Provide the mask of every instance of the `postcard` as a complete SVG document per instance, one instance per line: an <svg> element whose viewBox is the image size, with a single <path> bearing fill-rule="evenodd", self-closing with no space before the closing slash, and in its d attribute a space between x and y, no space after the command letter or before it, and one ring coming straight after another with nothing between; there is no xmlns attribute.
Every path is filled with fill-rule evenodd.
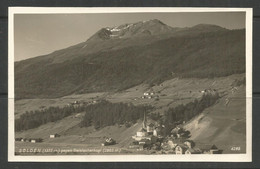
<svg viewBox="0 0 260 169"><path fill-rule="evenodd" d="M55 162L136 162L248 162L252 161L252 8L246 8L132 8L65 8L43 7L9 7L9 13L8 100L8 161Z"/></svg>

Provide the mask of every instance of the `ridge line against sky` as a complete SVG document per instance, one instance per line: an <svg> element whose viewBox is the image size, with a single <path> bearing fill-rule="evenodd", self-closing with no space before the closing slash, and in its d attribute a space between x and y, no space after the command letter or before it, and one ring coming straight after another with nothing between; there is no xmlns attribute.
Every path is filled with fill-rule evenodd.
<svg viewBox="0 0 260 169"><path fill-rule="evenodd" d="M49 54L55 51L69 47L85 41L95 33L102 28L117 26L128 23L134 23L147 20L157 19L172 27L191 27L200 24L211 24L220 26L229 29L240 29L245 28L245 12L198 12L194 13L190 12L188 13L123 13L117 14L113 13L107 14L102 13L98 14L14 14L14 55L15 61L25 60L26 59L43 55Z"/></svg>

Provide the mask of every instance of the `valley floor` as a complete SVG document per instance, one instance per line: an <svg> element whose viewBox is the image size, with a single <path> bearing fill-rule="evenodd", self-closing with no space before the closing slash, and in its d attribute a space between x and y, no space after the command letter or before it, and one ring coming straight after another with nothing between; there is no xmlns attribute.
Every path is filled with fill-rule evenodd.
<svg viewBox="0 0 260 169"><path fill-rule="evenodd" d="M172 107L182 104L186 104L203 95L202 91L206 89L215 89L223 96L212 106L206 109L199 115L195 117L183 126L191 132L191 139L198 144L214 144L226 154L235 153L245 153L246 147L246 113L245 86L241 85L234 87L235 82L240 81L246 76L242 74L225 77L210 79L174 79L168 80L156 86L150 87L144 84L116 93L94 93L78 95L72 95L55 99L31 99L19 100L15 102L15 118L17 118L26 111L40 109L44 107L57 106L62 107L75 101L93 101L101 99L105 99L111 102L118 102L131 103L135 105L146 104L154 106L155 108L154 112L162 113ZM52 152L64 150L64 153L71 154L115 153L126 154L130 153L139 154L150 154L145 151L141 152L130 150L127 148L133 140L131 137L141 130L142 126L140 121L130 127L120 126L109 126L96 131L93 127L80 127L79 124L84 114L83 112L76 115L72 115L58 121L45 124L37 128L15 133L15 138L43 138L44 142L40 143L15 142L15 153L24 155L32 153L27 151L38 151L34 148L42 150L51 149L47 154L60 154L57 152ZM118 144L112 146L102 147L101 145L105 137L110 137L116 140ZM145 92L150 92L154 92L156 97L152 98L142 98ZM50 138L50 134L59 133L61 136L57 138ZM76 151L84 150L86 152L65 152L73 149ZM234 152L233 146L236 148Z"/></svg>

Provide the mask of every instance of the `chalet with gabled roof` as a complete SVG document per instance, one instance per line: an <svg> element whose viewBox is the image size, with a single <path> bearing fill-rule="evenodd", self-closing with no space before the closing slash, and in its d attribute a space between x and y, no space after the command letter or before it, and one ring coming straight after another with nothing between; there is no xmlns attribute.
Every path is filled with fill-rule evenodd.
<svg viewBox="0 0 260 169"><path fill-rule="evenodd" d="M215 146L217 145L211 144L196 144L196 148L197 146L201 151L203 154L219 154L220 152L220 150Z"/></svg>
<svg viewBox="0 0 260 169"><path fill-rule="evenodd" d="M194 141L190 140L186 140L185 139L184 144L190 148L193 148L195 145Z"/></svg>
<svg viewBox="0 0 260 169"><path fill-rule="evenodd" d="M52 134L51 133L50 138L55 138L60 137L60 135L56 133L57 134Z"/></svg>
<svg viewBox="0 0 260 169"><path fill-rule="evenodd" d="M178 154L185 154L185 152L189 149L186 145L182 144L178 145L175 147L175 153Z"/></svg>
<svg viewBox="0 0 260 169"><path fill-rule="evenodd" d="M200 149L192 148L188 148L185 152L185 154L201 154L201 153Z"/></svg>

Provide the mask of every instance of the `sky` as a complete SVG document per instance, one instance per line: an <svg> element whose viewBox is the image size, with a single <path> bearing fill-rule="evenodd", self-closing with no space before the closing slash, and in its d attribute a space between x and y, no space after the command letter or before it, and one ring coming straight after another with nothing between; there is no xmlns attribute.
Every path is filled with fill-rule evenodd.
<svg viewBox="0 0 260 169"><path fill-rule="evenodd" d="M245 28L245 12L198 12L194 13L191 12L187 13L122 13L118 14L114 13L106 14L102 13L98 14L14 14L14 57L15 61L23 60L34 57L51 53L57 50L69 47L85 41L100 29L106 27L112 27L127 23L133 23L153 19L158 19L169 26L176 27L191 27L200 24L214 24L229 29L238 29Z"/></svg>

